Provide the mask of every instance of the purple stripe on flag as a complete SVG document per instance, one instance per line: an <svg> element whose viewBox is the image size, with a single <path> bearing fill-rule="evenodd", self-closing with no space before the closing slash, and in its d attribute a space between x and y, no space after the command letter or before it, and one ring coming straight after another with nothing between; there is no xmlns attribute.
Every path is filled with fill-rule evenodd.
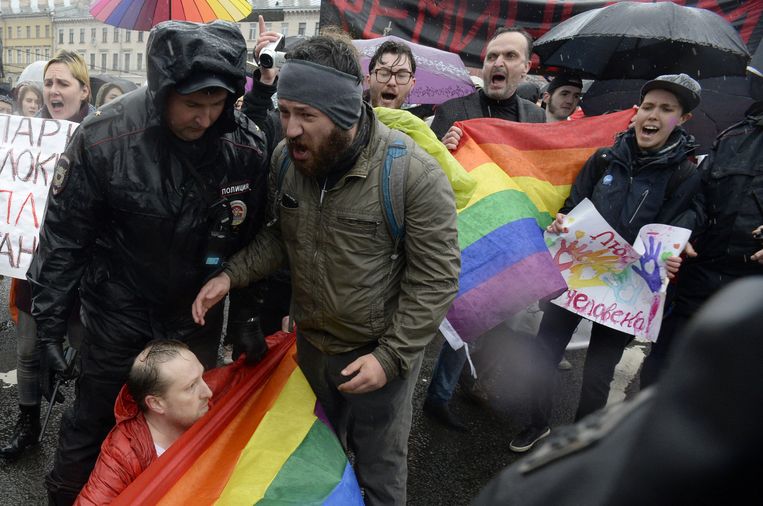
<svg viewBox="0 0 763 506"><path fill-rule="evenodd" d="M474 242L462 251L462 266L459 284L459 295L464 294L505 270L512 265L536 253L548 251L544 241L543 234L534 218L524 218L506 224L496 229L486 236Z"/></svg>
<svg viewBox="0 0 763 506"><path fill-rule="evenodd" d="M562 293L568 287L547 250L527 257L465 293L458 296L449 310L447 317L449 321L465 342L472 342L481 335L539 299Z"/></svg>

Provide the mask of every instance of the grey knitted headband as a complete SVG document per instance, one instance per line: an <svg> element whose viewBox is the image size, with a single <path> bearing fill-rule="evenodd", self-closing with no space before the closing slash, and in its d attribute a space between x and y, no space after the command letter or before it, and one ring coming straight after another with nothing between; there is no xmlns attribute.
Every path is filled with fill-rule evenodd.
<svg viewBox="0 0 763 506"><path fill-rule="evenodd" d="M357 123L361 115L362 105L362 86L356 77L339 71L333 68L302 60L290 60L282 66L279 75L277 90L278 98L299 102L314 107L324 113L339 127L344 130L348 130Z"/></svg>

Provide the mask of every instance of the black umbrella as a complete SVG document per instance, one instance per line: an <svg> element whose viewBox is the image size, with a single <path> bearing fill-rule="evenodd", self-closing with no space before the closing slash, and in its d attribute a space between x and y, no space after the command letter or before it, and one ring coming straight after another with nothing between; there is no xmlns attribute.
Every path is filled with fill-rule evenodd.
<svg viewBox="0 0 763 506"><path fill-rule="evenodd" d="M702 88L701 103L693 112L693 117L684 125L685 129L695 137L700 146L698 150L700 154L708 153L717 134L729 126L743 119L745 111L753 102L748 93L749 84L744 76L729 76L703 79L699 81ZM581 106L587 116L591 116L628 108L639 103L641 88L646 80L611 80L595 81L584 95Z"/></svg>
<svg viewBox="0 0 763 506"><path fill-rule="evenodd" d="M619 2L609 6L584 12L570 18L551 29L536 42L533 50L539 55L541 64L546 67L561 67L598 79L650 79L662 74L685 73L697 78L731 75L743 75L749 56L746 46L732 25L722 17L708 10L677 5L671 2L648 3L632 2Z"/></svg>

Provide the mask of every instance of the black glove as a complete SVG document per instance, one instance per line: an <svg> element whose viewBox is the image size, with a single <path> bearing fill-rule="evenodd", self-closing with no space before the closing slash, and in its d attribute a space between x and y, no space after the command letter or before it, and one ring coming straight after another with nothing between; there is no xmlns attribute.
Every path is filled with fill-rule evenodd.
<svg viewBox="0 0 763 506"><path fill-rule="evenodd" d="M40 388L43 396L50 402L55 387L56 379L67 380L72 378L75 370L73 365L74 359L69 364L65 357L62 344L54 341L40 341L40 359L39 378ZM63 402L65 398L60 388L55 397L55 402Z"/></svg>
<svg viewBox="0 0 763 506"><path fill-rule="evenodd" d="M261 327L259 317L255 317L245 320L229 320L227 330L227 338L232 345L232 357L235 361L243 352L246 358L245 360L248 365L256 364L264 357L268 350Z"/></svg>

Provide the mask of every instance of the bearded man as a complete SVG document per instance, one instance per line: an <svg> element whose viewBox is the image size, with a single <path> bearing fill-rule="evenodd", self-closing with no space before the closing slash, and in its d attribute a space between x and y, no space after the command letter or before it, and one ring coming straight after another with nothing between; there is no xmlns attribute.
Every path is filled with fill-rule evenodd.
<svg viewBox="0 0 763 506"><path fill-rule="evenodd" d="M406 504L407 446L412 414L412 396L425 348L432 338L457 292L460 263L454 197L449 183L438 163L402 133L392 131L377 120L371 107L362 101L362 72L351 44L336 38L321 36L310 38L290 51L280 72L277 87L280 119L285 139L273 152L269 189L270 226L264 228L250 245L232 257L222 273L203 286L193 305L194 320L203 325L206 312L232 288L249 284L288 264L292 286L292 317L297 326L297 359L330 422L355 456L355 470L367 505L402 505ZM388 230L380 187L385 163L404 170L404 236L401 241Z"/></svg>

